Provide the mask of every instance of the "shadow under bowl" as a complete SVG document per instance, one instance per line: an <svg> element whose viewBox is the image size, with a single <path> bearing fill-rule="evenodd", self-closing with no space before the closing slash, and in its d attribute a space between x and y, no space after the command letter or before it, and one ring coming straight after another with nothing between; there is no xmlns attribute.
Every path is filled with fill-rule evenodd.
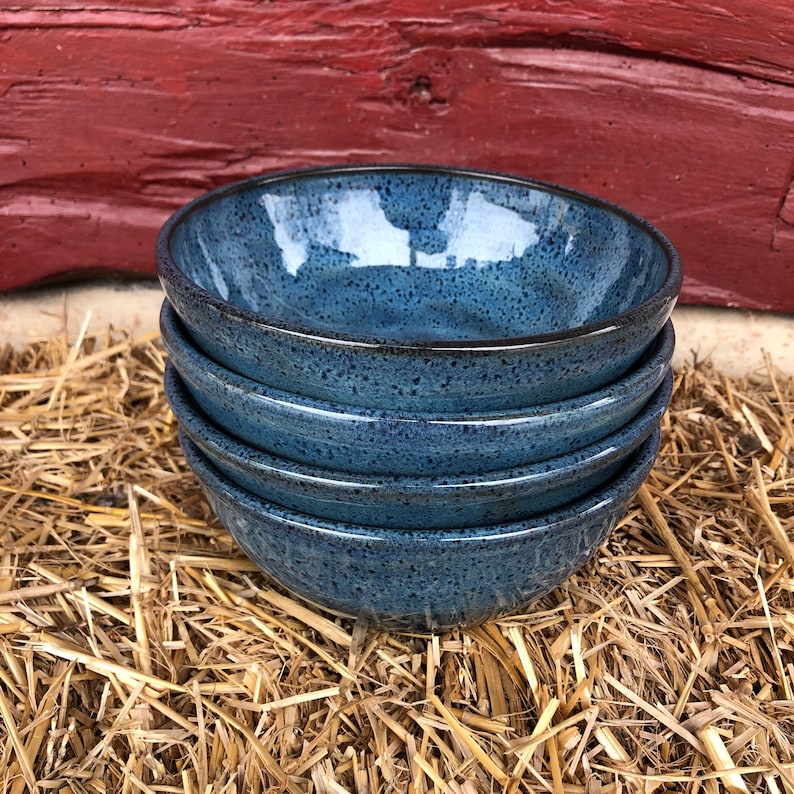
<svg viewBox="0 0 794 794"><path fill-rule="evenodd" d="M674 347L674 331L669 320L641 362L621 380L597 391L562 402L483 414L425 414L377 410L311 399L272 388L243 377L214 362L190 342L174 309L164 300L160 321L162 338L167 351L189 394L207 417L234 438L278 457L324 468L355 473L386 475L444 476L513 468L566 454L599 440L626 424L646 404L669 370Z"/></svg>
<svg viewBox="0 0 794 794"><path fill-rule="evenodd" d="M426 412L483 412L565 400L612 383L632 367L664 325L680 292L683 271L676 250L658 230L629 211L592 196L541 181L481 171L426 165L347 165L260 175L213 191L180 208L163 226L156 245L157 272L167 294L197 345L227 368L273 387L319 399L377 408Z"/></svg>
<svg viewBox="0 0 794 794"><path fill-rule="evenodd" d="M658 427L617 476L590 496L560 510L518 522L446 532L379 529L317 519L273 504L238 487L219 472L188 439L184 439L184 454L219 519L245 553L259 568L294 594L333 612L399 631L437 631L480 623L527 607L565 581L594 555L629 507L630 502L652 467L661 441Z"/></svg>
<svg viewBox="0 0 794 794"><path fill-rule="evenodd" d="M672 394L672 371L641 411L618 431L574 453L515 469L474 473L452 477L390 477L347 474L282 459L243 444L223 433L200 412L182 383L172 364L168 361L165 374L165 393L180 426L180 437L186 436L224 476L256 495L287 508L327 520L404 530L429 529L441 530L506 523L549 511L587 495L617 473L627 460L658 426Z"/></svg>

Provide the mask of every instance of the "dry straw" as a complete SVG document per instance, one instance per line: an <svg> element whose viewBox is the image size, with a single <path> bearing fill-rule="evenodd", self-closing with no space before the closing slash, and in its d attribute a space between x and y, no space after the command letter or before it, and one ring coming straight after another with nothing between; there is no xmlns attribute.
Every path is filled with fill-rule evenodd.
<svg viewBox="0 0 794 794"><path fill-rule="evenodd" d="M437 637L392 636L316 612L260 575L219 526L183 461L161 387L164 354L156 337L133 340L109 331L106 339L52 339L20 351L0 350L0 789L5 792L101 793L416 792L754 792L794 792L794 379L770 366L755 379L730 380L704 363L679 371L658 464L623 522L592 563L526 614Z"/></svg>

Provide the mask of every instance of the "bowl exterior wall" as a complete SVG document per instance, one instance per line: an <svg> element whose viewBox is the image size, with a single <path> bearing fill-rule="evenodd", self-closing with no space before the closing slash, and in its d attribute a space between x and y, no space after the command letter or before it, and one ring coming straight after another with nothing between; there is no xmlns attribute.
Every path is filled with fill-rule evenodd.
<svg viewBox="0 0 794 794"><path fill-rule="evenodd" d="M389 412L310 400L242 378L211 360L193 345L166 300L161 317L162 336L171 361L200 409L216 424L236 439L276 456L324 468L364 474L435 476L502 470L552 458L584 447L620 428L640 411L668 372L674 344L671 325L666 326L660 350L634 377L628 376L604 391L577 401L574 411L564 404L530 405L523 410L477 416L435 414L431 416Z"/></svg>
<svg viewBox="0 0 794 794"><path fill-rule="evenodd" d="M667 321L676 303L675 295L651 305L630 325L613 327L609 332L565 339L557 342L521 348L471 350L437 349L425 352L409 353L382 346L350 345L328 345L301 335L259 328L220 313L212 304L199 302L172 285L164 284L165 290L195 344L228 369L272 387L318 399L374 408L423 412L483 412L517 409L527 405L552 403L594 391L623 377L637 362Z"/></svg>
<svg viewBox="0 0 794 794"><path fill-rule="evenodd" d="M443 540L435 533L397 533L315 521L300 514L290 514L232 485L188 442L186 456L219 519L247 555L267 574L297 595L327 609L385 627L405 631L434 631L474 624L527 607L559 585L592 557L614 528L652 466L659 447L660 433L658 429L621 473L607 487L569 509L530 520L481 531L465 530Z"/></svg>
<svg viewBox="0 0 794 794"><path fill-rule="evenodd" d="M188 437L225 477L260 497L305 514L336 521L401 529L445 529L506 523L546 512L585 496L615 475L658 425L672 394L672 372L668 374L647 405L625 427L581 451L526 467L487 474L478 472L456 478L358 477L324 469L305 466L274 457L231 439L199 412L170 363L165 376L166 393L180 425L180 435Z"/></svg>

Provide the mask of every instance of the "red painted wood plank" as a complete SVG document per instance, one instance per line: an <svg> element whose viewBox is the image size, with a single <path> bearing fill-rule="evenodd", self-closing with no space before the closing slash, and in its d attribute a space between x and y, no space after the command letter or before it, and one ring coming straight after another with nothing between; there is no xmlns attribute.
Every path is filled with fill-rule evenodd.
<svg viewBox="0 0 794 794"><path fill-rule="evenodd" d="M450 0L435 7L424 0L397 0L386 6L365 0L334 4L323 0L290 0L286 2L241 4L227 0L188 0L177 7L164 5L161 0L141 0L132 7L123 3L88 6L81 0L65 0L39 8L0 5L0 30L26 27L178 29L200 25L221 28L268 27L274 39L309 42L346 35L355 30L380 29L376 35L398 34L409 47L434 43L449 46L549 46L555 38L573 48L600 49L616 46L655 57L666 56L794 84L794 8L788 0L735 0L728 4L699 0L539 0L530 4L492 0Z"/></svg>
<svg viewBox="0 0 794 794"><path fill-rule="evenodd" d="M61 2L62 12L0 8L0 289L15 287L47 274L98 267L152 273L152 244L159 225L176 206L208 188L263 170L340 161L432 161L498 169L557 181L614 199L658 223L681 248L688 269L683 299L794 311L794 213L786 199L794 173L793 13L784 2L733 2L730 12L710 3L613 2L532 4L451 2L441 12L415 0L389 4L388 18L379 3L332 4L310 0L259 4L189 2L176 9L151 0L131 5L91 9L78 2Z"/></svg>

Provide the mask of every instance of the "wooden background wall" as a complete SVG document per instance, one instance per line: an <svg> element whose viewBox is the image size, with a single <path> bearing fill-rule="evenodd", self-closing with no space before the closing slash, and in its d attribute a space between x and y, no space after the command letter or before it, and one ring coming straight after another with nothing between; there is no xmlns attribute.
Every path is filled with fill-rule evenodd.
<svg viewBox="0 0 794 794"><path fill-rule="evenodd" d="M105 269L135 273L153 273L153 242L160 224L179 205L210 188L262 171L333 162L416 161L482 167L552 180L609 198L656 222L680 248L687 268L684 301L794 311L794 6L790 0L673 1L613 0L515 2L510 0L400 0L395 2L291 0L185 0L179 4L153 0L95 5L64 0L51 4L0 4L0 291L65 272L86 274Z"/></svg>

